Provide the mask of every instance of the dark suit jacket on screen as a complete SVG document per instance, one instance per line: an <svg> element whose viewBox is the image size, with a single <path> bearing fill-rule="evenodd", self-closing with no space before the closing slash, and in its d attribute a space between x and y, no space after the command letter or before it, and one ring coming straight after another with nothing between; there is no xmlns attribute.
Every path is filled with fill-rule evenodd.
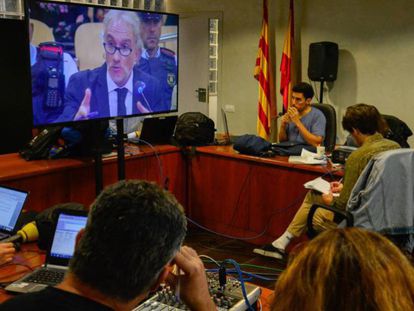
<svg viewBox="0 0 414 311"><path fill-rule="evenodd" d="M106 78L107 68L106 63L102 66L92 70L84 70L72 75L69 81L65 94L65 107L60 117L54 122L65 122L72 121L80 106L87 88L91 88L90 115L90 119L103 118L108 118L110 115L107 82ZM134 88L133 97L133 114L139 114L135 102L140 101L145 106L145 101L142 94L139 94L135 86L138 81L144 82L145 86L143 93L150 106L152 112L167 111L170 107L166 107L162 101L162 96L161 88L158 81L154 78L140 70L137 66L134 66L133 73L133 84Z"/></svg>

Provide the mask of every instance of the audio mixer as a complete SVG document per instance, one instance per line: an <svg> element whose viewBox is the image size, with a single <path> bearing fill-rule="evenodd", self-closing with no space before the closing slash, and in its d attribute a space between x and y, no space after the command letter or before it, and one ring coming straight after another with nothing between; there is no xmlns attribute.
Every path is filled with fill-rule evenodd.
<svg viewBox="0 0 414 311"><path fill-rule="evenodd" d="M231 278L227 278L227 283L223 290L220 286L218 277L218 273L207 272L207 277L211 298L217 306L217 310L222 311L228 310L233 311L240 311L247 310L248 308L243 297L241 283L237 279ZM158 291L135 309L132 311L140 311L171 310L176 311L189 309L175 294L173 289L166 285L162 285ZM251 284L245 283L246 292L250 305L253 305L258 299L261 293L260 288Z"/></svg>

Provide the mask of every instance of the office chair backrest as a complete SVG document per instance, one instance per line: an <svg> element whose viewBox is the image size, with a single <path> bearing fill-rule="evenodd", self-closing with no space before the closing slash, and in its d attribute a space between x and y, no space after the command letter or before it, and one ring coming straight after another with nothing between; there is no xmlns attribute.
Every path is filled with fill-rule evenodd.
<svg viewBox="0 0 414 311"><path fill-rule="evenodd" d="M326 119L326 128L324 141L324 145L327 151L331 152L334 148L336 143L337 122L336 124L336 112L333 106L328 104L312 104L312 107L314 107L320 110L324 115Z"/></svg>
<svg viewBox="0 0 414 311"><path fill-rule="evenodd" d="M385 136L387 138L395 141L400 144L400 146L404 148L408 148L410 147L407 141L408 137L412 136L413 133L406 123L398 118L394 116L390 115L382 115L383 119L384 118L387 123L390 130Z"/></svg>
<svg viewBox="0 0 414 311"><path fill-rule="evenodd" d="M75 50L76 56L79 61L79 70L92 69L101 66L105 61L104 55L105 51L104 51L102 38L103 28L103 23L86 23L79 26L76 31L75 36Z"/></svg>
<svg viewBox="0 0 414 311"><path fill-rule="evenodd" d="M381 153L372 158L358 179L351 193L347 206L347 210L353 215L354 221L354 226L361 227L389 235L410 233L414 232L414 149L397 149Z"/></svg>
<svg viewBox="0 0 414 311"><path fill-rule="evenodd" d="M414 149L397 149L383 152L373 157L362 172L355 185L352 191L345 210L341 210L320 204L313 204L308 215L307 224L308 236L312 238L318 234L313 225L313 217L317 209L321 208L333 212L336 220L346 220L346 225L351 226L360 227L379 232L389 237L395 242L395 238L402 237L406 235L414 233ZM409 248L412 249L413 245L409 243L406 245L400 245L405 249Z"/></svg>
<svg viewBox="0 0 414 311"><path fill-rule="evenodd" d="M50 42L55 41L52 28L49 27L44 23L40 21L34 19L30 19L30 23L34 24L33 25L33 35L31 43L35 46L38 46L40 43L45 42Z"/></svg>
<svg viewBox="0 0 414 311"><path fill-rule="evenodd" d="M161 30L161 35L160 39L159 46L162 47L169 49L173 51L177 54L177 27L175 26L163 26Z"/></svg>

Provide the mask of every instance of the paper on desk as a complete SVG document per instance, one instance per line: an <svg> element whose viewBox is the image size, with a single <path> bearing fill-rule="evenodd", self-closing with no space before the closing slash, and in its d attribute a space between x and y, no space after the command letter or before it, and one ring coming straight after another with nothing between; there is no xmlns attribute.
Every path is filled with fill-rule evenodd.
<svg viewBox="0 0 414 311"><path fill-rule="evenodd" d="M301 154L300 156L289 156L289 160L288 161L289 163L300 164L326 164L326 160L325 158L321 158L315 153L309 151L305 149L302 149Z"/></svg>

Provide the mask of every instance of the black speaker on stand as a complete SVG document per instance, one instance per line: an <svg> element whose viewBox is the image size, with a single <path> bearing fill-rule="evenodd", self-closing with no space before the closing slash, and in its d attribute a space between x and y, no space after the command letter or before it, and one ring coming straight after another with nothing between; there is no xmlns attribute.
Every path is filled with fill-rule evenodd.
<svg viewBox="0 0 414 311"><path fill-rule="evenodd" d="M337 77L338 63L338 43L324 41L322 42L311 43L309 46L308 76L312 81L321 81L320 91L320 95L319 102L323 104L323 85L324 81L335 81Z"/></svg>

